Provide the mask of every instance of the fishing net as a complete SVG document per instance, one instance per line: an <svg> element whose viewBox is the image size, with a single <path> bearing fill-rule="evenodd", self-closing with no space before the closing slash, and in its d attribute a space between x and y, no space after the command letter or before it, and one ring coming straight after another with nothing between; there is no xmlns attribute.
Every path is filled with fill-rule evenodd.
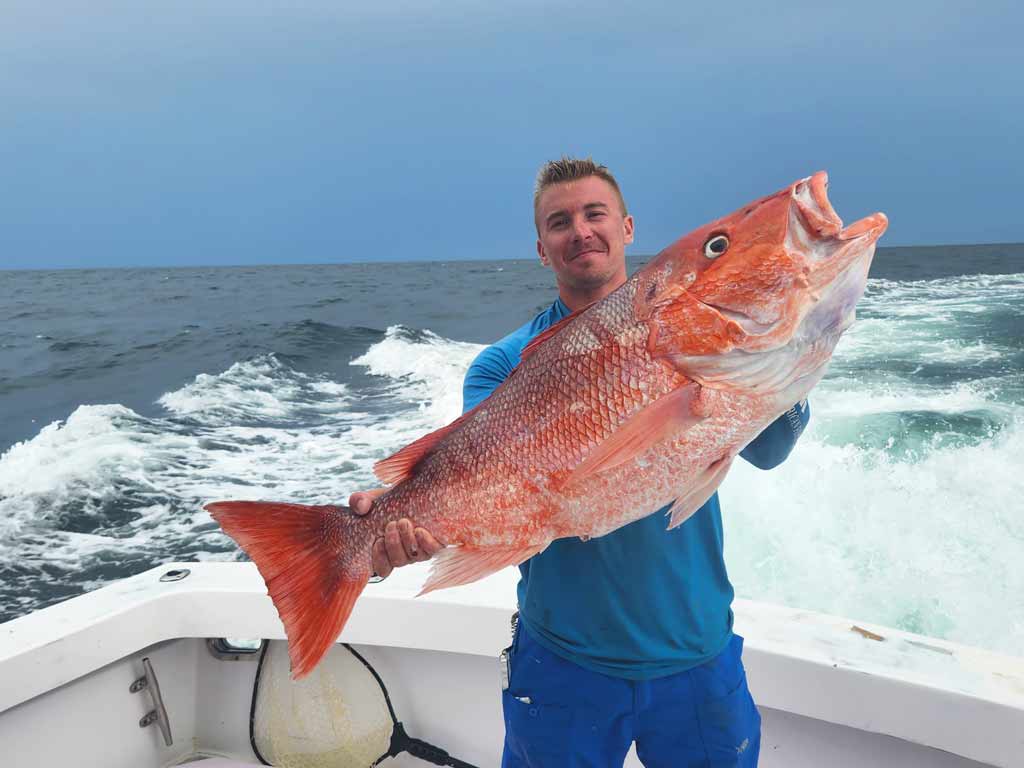
<svg viewBox="0 0 1024 768"><path fill-rule="evenodd" d="M436 765L473 768L431 744L408 736L395 714L384 683L370 664L348 644L336 644L306 678L296 681L291 679L287 644L281 641L269 641L264 645L254 687L250 723L250 734L254 751L263 764L286 768L371 768L388 757L407 752Z"/></svg>

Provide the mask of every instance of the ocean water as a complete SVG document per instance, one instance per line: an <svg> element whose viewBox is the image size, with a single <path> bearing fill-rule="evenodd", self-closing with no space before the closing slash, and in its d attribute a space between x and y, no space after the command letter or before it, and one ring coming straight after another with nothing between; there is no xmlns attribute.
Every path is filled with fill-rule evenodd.
<svg viewBox="0 0 1024 768"><path fill-rule="evenodd" d="M227 498L263 498L312 503L343 502L351 491L374 486L372 463L460 413L462 373L482 346L518 326L554 299L551 275L531 260L231 268L0 272L0 622L171 560L239 560L243 556L201 508L208 501ZM767 473L738 462L721 488L729 572L740 596L827 612L1016 654L1024 649L1024 245L879 249L856 323L837 348L829 374L811 395L812 422L786 464Z"/></svg>

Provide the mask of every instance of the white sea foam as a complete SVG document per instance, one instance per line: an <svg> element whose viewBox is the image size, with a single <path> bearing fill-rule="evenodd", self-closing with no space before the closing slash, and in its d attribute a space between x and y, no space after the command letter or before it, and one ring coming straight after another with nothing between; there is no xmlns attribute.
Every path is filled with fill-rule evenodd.
<svg viewBox="0 0 1024 768"><path fill-rule="evenodd" d="M870 358L878 360L881 368L890 358L902 358L923 363L941 363L952 366L962 366L968 374L971 366L994 361L1019 351L989 339L976 337L980 315L1002 313L1011 317L1019 316L1022 310L1021 298L1024 293L1024 275L974 275L947 279L901 282L870 280L868 293L858 306L859 320L842 339L835 352L837 360Z"/></svg>
<svg viewBox="0 0 1024 768"><path fill-rule="evenodd" d="M342 503L351 492L379 485L372 475L372 463L454 418L461 409L461 376L480 346L448 341L428 332L418 335L393 327L385 338L352 363L382 378L384 393L374 396L378 413L366 412L343 384L296 373L269 356L236 364L220 374L201 374L194 382L159 398L170 418L149 420L118 404L79 406L65 421L47 425L35 438L15 445L0 457L0 542L0 561L14 558L69 570L100 553L136 553L185 547L187 556L230 557L235 555L204 551L202 540L218 539L214 548L234 548L200 507L215 499L271 499L311 503ZM60 529L69 508L96 514L98 534L88 536ZM127 521L106 519L105 505L117 505L127 491L138 503ZM300 414L317 426L274 425ZM183 429L173 418L187 417L188 427Z"/></svg>
<svg viewBox="0 0 1024 768"><path fill-rule="evenodd" d="M839 364L875 359L882 364L893 358L914 360L920 363L940 363L948 365L969 366L996 360L1013 351L989 341L949 338L950 331L947 321L940 321L932 314L913 322L896 323L881 318L861 318L841 339L834 353Z"/></svg>
<svg viewBox="0 0 1024 768"><path fill-rule="evenodd" d="M944 414L957 414L986 411L1001 415L1005 419L1011 419L1017 410L1014 406L997 402L993 398L994 383L983 380L975 382L959 382L943 387L914 387L902 381L872 383L869 387L859 380L837 376L825 379L819 386L813 397L815 404L815 416L827 419L855 418L864 421L877 414L923 411Z"/></svg>
<svg viewBox="0 0 1024 768"><path fill-rule="evenodd" d="M462 412L462 380L466 370L474 358L482 349L482 345L447 340L427 330L419 338L415 338L399 325L388 328L384 341L374 345L363 355L353 360L352 365L365 365L371 374L387 377L395 381L396 392L405 400L415 402L423 417L423 424L428 428L435 428L455 418Z"/></svg>
<svg viewBox="0 0 1024 768"><path fill-rule="evenodd" d="M347 404L347 387L336 382L320 381L284 366L273 355L263 355L253 360L236 363L226 371L217 375L199 374L191 384L162 396L158 402L176 415L195 417L207 424L228 425L244 420L258 423L288 419L316 409L326 418L343 413ZM325 400L319 395L331 395L331 400Z"/></svg>
<svg viewBox="0 0 1024 768"><path fill-rule="evenodd" d="M821 439L829 420L818 417L784 465L765 473L738 461L721 488L730 574L741 596L836 614L1018 654L1024 646L1024 571L1019 558L1024 539L1024 517L1020 513L1020 499L1024 497L1024 478L1018 464L1024 453L1024 431L1019 424L980 444L933 451L915 461L893 459L884 451L825 444Z"/></svg>
<svg viewBox="0 0 1024 768"><path fill-rule="evenodd" d="M971 297L983 295L989 298L1003 297L1010 299L1019 298L1019 290L1024 284L1024 273L1009 273L1007 274L966 274L958 276L917 280L905 280L897 281L875 278L869 280L869 294L865 299L868 303L879 294L929 298L971 301Z"/></svg>
<svg viewBox="0 0 1024 768"><path fill-rule="evenodd" d="M43 428L35 438L14 445L0 457L0 540L5 540L29 526L46 529L64 507L73 501L96 505L115 492L113 477L138 477L148 459L146 445L131 439L131 430L125 428L127 420L134 416L130 410L118 405L79 406L64 423L56 422ZM8 548L0 548L1 557Z"/></svg>

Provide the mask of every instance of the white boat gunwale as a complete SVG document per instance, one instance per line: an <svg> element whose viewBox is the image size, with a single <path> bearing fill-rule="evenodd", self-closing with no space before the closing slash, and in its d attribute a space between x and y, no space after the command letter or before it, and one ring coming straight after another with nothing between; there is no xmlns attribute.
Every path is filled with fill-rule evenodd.
<svg viewBox="0 0 1024 768"><path fill-rule="evenodd" d="M736 630L746 638L744 658L751 686L759 705L859 730L887 735L993 765L1012 766L1024 752L1024 659L819 613L743 600L735 601ZM181 638L241 637L284 639L283 629L259 575L252 563L171 563L0 625L0 713L153 645ZM493 656L508 643L516 574L511 568L484 581L414 599L426 566L411 566L366 589L339 640L355 644ZM190 570L187 579L161 583L160 575L182 567Z"/></svg>

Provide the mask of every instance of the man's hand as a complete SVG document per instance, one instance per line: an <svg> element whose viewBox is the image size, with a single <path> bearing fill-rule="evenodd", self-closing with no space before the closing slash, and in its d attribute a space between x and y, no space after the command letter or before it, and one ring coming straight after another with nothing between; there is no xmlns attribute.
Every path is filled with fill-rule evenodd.
<svg viewBox="0 0 1024 768"><path fill-rule="evenodd" d="M404 518L396 522L391 522L385 527L384 536L375 540L372 549L372 566L376 574L382 578L388 576L394 568L403 566L413 562L420 562L428 560L445 545L422 527L414 528L410 519ZM352 493L349 500L349 506L356 514L365 515L370 511L374 499L385 492L386 487L368 491Z"/></svg>

